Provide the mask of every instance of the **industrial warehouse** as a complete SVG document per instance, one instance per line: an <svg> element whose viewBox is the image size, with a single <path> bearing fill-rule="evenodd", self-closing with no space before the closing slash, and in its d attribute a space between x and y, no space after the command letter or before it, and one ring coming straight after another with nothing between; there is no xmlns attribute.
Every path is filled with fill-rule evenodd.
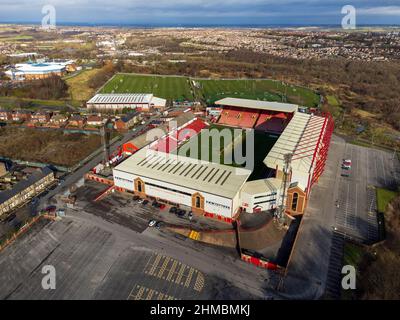
<svg viewBox="0 0 400 320"><path fill-rule="evenodd" d="M153 94L131 94L97 94L87 102L87 108L93 110L99 110L110 111L122 110L126 108L132 109L136 109L139 111L148 111L153 108L161 111L165 109L167 101L164 99L153 96Z"/></svg>
<svg viewBox="0 0 400 320"><path fill-rule="evenodd" d="M333 121L330 115L317 115L301 113L297 105L280 103L231 98L225 98L215 103L223 109L214 126L221 128L236 128L254 132L263 139L256 143L254 171L241 167L197 159L181 153L181 148L198 138L204 131L212 127L198 119L191 119L193 129L189 135L181 133L185 125L152 141L114 168L114 183L117 190L133 193L143 198L148 197L170 204L187 207L194 213L231 223L238 218L241 212L251 213L283 208L286 214L295 215L304 213L312 186L317 182L324 169L333 128ZM237 145L231 143L230 147L232 151ZM273 141L269 146L262 141Z"/></svg>

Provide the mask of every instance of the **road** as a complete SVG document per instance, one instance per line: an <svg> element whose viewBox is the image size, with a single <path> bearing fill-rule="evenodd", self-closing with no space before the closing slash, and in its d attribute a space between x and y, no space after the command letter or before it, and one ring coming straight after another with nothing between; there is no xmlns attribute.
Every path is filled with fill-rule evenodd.
<svg viewBox="0 0 400 320"><path fill-rule="evenodd" d="M104 154L101 152L91 160L85 164L77 170L67 175L62 183L56 188L44 196L39 198L39 202L37 206L38 210L45 208L49 204L49 200L56 195L64 193L68 190L69 187L76 183L83 178L86 173L88 172L103 160ZM113 143L110 147L110 152L113 153L121 146L125 143L137 136L138 136L141 131L145 129L148 124L155 119L154 117L147 120L143 125L141 124L135 127L135 131L131 130L124 134L123 138Z"/></svg>

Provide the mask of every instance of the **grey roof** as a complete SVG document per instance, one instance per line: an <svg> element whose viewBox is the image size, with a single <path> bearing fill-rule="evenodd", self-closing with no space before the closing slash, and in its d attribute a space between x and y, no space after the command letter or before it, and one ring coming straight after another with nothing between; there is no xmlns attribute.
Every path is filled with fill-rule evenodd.
<svg viewBox="0 0 400 320"><path fill-rule="evenodd" d="M288 125L268 154L264 161L265 165L270 168L274 168L278 165L281 170L284 166L284 155L288 153L294 154L293 155L291 166L293 170L295 170L306 173L309 173L311 169L312 161L315 150L319 147L318 144L320 134L324 127L325 118L317 116L301 113L296 113L293 117Z"/></svg>
<svg viewBox="0 0 400 320"><path fill-rule="evenodd" d="M87 103L90 104L125 104L123 103L130 104L149 104L154 96L151 94L96 94L95 96L90 99Z"/></svg>
<svg viewBox="0 0 400 320"><path fill-rule="evenodd" d="M15 185L14 185L12 189L1 192L0 193L0 204L3 203L16 195L26 189L33 184L39 181L43 178L54 172L48 167L44 167L28 176L28 178L19 182Z"/></svg>
<svg viewBox="0 0 400 320"><path fill-rule="evenodd" d="M176 155L155 151L148 148L143 148L115 168L114 171L123 172L164 182L175 185L213 194L228 198L233 198L239 191L250 175L251 171L246 169L217 164Z"/></svg>
<svg viewBox="0 0 400 320"><path fill-rule="evenodd" d="M139 115L139 112L132 112L128 113L126 115L122 116L121 121L126 122L130 121L133 118Z"/></svg>
<svg viewBox="0 0 400 320"><path fill-rule="evenodd" d="M235 98L225 98L215 102L216 105L229 106L245 108L264 110L270 111L285 112L297 112L299 107L298 105L285 103L274 102L245 99Z"/></svg>
<svg viewBox="0 0 400 320"><path fill-rule="evenodd" d="M245 193L252 195L263 194L268 193L275 192L279 189L280 189L281 184L281 180L274 178L269 178L267 179L263 179L246 182L243 187L242 192Z"/></svg>

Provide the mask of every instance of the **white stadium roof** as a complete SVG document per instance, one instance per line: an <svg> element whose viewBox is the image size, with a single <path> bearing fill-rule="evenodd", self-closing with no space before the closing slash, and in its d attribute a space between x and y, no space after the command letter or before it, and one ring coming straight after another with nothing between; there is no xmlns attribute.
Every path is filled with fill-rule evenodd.
<svg viewBox="0 0 400 320"><path fill-rule="evenodd" d="M239 191L250 175L251 171L246 169L217 164L185 157L156 151L146 148L140 150L122 163L113 169L116 171L122 172L152 179L171 184L201 191L217 195L228 198L233 198Z"/></svg>
<svg viewBox="0 0 400 320"><path fill-rule="evenodd" d="M55 73L63 71L66 67L68 65L74 62L70 59L69 61L63 62L54 62L32 63L26 63L16 64L14 68L7 71L6 74L10 75L11 74L36 74Z"/></svg>
<svg viewBox="0 0 400 320"><path fill-rule="evenodd" d="M229 106L245 108L265 110L271 111L284 112L297 112L299 106L294 104L283 103L275 102L263 101L246 99L234 98L225 98L215 102L216 105Z"/></svg>
<svg viewBox="0 0 400 320"><path fill-rule="evenodd" d="M288 125L268 154L263 163L270 168L274 168L277 166L282 170L284 166L284 155L289 153L293 154L291 166L293 170L308 173L310 172L315 150L319 148L318 144L321 131L324 130L324 126L326 119L322 117L296 112Z"/></svg>
<svg viewBox="0 0 400 320"><path fill-rule="evenodd" d="M242 193L246 193L250 195L255 195L269 193L275 192L280 189L282 181L279 179L273 178L270 178L266 179L262 179L250 181L245 183L243 189L242 188Z"/></svg>
<svg viewBox="0 0 400 320"><path fill-rule="evenodd" d="M93 97L86 103L91 104L125 104L123 103L130 104L150 104L152 100L153 96L152 94L139 94L135 93L135 94L131 93L133 94L97 94Z"/></svg>

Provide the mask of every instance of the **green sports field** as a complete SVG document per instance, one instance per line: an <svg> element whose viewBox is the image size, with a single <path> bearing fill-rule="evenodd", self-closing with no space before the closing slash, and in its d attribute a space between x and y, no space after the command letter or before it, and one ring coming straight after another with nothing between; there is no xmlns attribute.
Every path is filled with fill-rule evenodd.
<svg viewBox="0 0 400 320"><path fill-rule="evenodd" d="M279 81L267 80L238 79L236 80L195 80L199 85L199 89L205 101L209 104L213 103L218 100L227 97L234 97L238 98L271 101L294 103L305 106L312 107L318 106L319 102L319 96L311 90L305 88L288 85L286 85Z"/></svg>
<svg viewBox="0 0 400 320"><path fill-rule="evenodd" d="M319 95L309 89L295 86L287 85L279 81L250 79L224 80L208 80L183 77L151 75L121 74L117 74L107 83L101 91L101 93L152 93L156 96L167 99L180 101L187 100L192 101L196 98L200 98L208 104L212 104L216 101L225 97L234 97L246 99L250 99L293 103L309 107L316 107L319 103Z"/></svg>
<svg viewBox="0 0 400 320"><path fill-rule="evenodd" d="M203 129L200 133L189 140L178 149L178 154L196 159L213 162L215 163L236 166L240 166L234 162L233 151L234 146L242 144L242 143L246 136L245 130L222 126L213 124L208 129Z"/></svg>
<svg viewBox="0 0 400 320"><path fill-rule="evenodd" d="M126 74L117 74L105 85L101 91L101 93L152 93L156 96L166 99L175 100L194 100L189 81L189 79L185 77L179 77L161 76Z"/></svg>
<svg viewBox="0 0 400 320"><path fill-rule="evenodd" d="M238 167L252 168L252 174L250 180L265 178L269 170L263 163L263 161L279 137L256 131L249 131L238 129L234 130L233 128L214 124L207 129L203 129L199 135L193 137L179 148L177 152L179 155L216 163ZM246 162L244 164L242 159L238 159L234 156L234 152L240 152ZM248 147L250 153L247 153L247 143L251 143ZM221 134L222 130L226 130L225 134Z"/></svg>

